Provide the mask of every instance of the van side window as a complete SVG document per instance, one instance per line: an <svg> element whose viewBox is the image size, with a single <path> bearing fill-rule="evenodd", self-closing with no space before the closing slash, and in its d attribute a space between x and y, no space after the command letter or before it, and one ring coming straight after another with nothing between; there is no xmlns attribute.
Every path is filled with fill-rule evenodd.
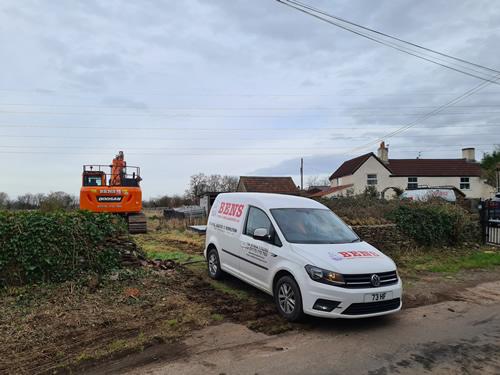
<svg viewBox="0 0 500 375"><path fill-rule="evenodd" d="M277 246L281 246L282 244L275 232L274 228L266 214L261 210L255 207L250 206L246 226L244 234L249 236L253 236L255 229L261 228L265 228L270 235L272 236L273 240L273 244Z"/></svg>

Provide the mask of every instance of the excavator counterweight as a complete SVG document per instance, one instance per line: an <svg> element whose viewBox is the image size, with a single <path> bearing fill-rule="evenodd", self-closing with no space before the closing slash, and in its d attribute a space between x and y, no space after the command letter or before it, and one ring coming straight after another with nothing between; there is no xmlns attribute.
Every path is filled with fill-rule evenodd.
<svg viewBox="0 0 500 375"><path fill-rule="evenodd" d="M80 192L80 209L86 209L96 213L107 212L119 214L127 219L129 231L131 233L147 233L147 223L145 215L141 213L142 209L142 192L140 186L140 167L127 166L125 161L123 151L120 151L113 160L111 165L83 165L82 186Z"/></svg>

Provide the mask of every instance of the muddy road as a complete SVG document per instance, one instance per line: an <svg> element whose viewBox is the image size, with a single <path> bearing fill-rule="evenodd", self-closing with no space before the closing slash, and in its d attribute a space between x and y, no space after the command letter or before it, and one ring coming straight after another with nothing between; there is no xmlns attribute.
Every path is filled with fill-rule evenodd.
<svg viewBox="0 0 500 375"><path fill-rule="evenodd" d="M251 375L280 374L363 374L370 375L405 374L500 374L500 280L482 284L457 292L453 300L430 305L406 309L396 314L377 318L358 320L338 320L308 319L307 323L312 328L273 336L253 332L243 326L231 323L209 327L193 334L182 342L158 347L138 362L138 358L131 357L87 373L140 375L209 374L247 374Z"/></svg>

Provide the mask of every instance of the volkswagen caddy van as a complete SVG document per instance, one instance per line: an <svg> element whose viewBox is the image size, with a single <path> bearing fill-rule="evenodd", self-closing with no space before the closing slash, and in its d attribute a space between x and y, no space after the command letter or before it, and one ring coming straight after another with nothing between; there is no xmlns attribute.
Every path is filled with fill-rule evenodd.
<svg viewBox="0 0 500 375"><path fill-rule="evenodd" d="M228 273L273 296L280 315L293 322L302 319L304 314L329 318L356 318L369 317L392 313L402 309L402 284L397 272L395 263L380 251L360 239L344 222L325 206L311 199L286 195L258 193L224 193L217 196L207 221L205 255L209 277L216 280Z"/></svg>

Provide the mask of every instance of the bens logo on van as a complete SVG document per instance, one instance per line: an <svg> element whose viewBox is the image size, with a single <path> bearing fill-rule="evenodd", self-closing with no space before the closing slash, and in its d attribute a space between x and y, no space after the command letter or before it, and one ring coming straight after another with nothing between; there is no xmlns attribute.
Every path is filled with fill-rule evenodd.
<svg viewBox="0 0 500 375"><path fill-rule="evenodd" d="M245 206L244 205L225 202L220 202L220 207L217 213L220 214L239 218L242 214Z"/></svg>
<svg viewBox="0 0 500 375"><path fill-rule="evenodd" d="M335 261L340 261L346 259L353 259L374 258L379 258L380 254L377 253L372 251L339 251L341 252L334 253L330 252L328 253L330 258Z"/></svg>

